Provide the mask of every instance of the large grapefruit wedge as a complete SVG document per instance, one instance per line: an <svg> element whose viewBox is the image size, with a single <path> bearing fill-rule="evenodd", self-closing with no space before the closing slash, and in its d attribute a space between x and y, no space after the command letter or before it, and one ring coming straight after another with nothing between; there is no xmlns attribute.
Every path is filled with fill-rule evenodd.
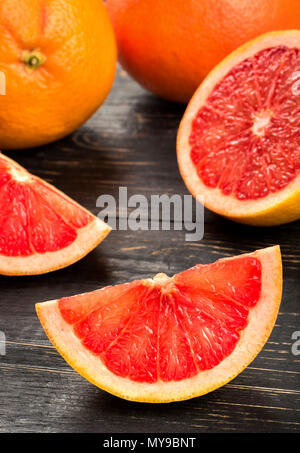
<svg viewBox="0 0 300 453"><path fill-rule="evenodd" d="M183 178L188 188L194 196L202 200L207 207L215 212L243 223L258 225L274 225L300 219L300 30L267 33L243 46L230 55L211 72L197 90L188 106L180 126L177 145L179 166Z"/></svg>
<svg viewBox="0 0 300 453"><path fill-rule="evenodd" d="M77 261L98 245L111 230L107 225L57 189L39 178L32 175L11 159L0 153L0 274L9 275L22 275L41 274L65 267Z"/></svg>
<svg viewBox="0 0 300 453"><path fill-rule="evenodd" d="M84 377L97 386L115 395L129 400L157 403L184 400L207 393L225 384L241 372L259 353L272 331L280 305L282 286L282 274L280 248L275 246L252 253L220 260L212 264L198 265L171 278L161 273L152 279L138 280L130 283L104 288L93 292L37 304L37 313L46 333L55 347L70 365Z"/></svg>

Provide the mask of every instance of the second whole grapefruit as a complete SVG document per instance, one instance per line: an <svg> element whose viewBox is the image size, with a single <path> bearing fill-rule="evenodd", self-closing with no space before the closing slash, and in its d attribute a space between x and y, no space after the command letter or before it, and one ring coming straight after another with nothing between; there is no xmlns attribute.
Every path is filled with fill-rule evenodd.
<svg viewBox="0 0 300 453"><path fill-rule="evenodd" d="M154 0L107 0L107 7L113 22L118 44L120 61L126 70L142 85L159 96L174 101L187 102L208 72L227 55L244 43L266 32L277 30L296 29L300 28L300 2L296 0L173 0L158 1Z"/></svg>

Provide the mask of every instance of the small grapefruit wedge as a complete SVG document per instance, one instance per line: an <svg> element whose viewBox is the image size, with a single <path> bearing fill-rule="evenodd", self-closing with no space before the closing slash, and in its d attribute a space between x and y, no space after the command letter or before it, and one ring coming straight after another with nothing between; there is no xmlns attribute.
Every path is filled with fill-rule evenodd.
<svg viewBox="0 0 300 453"><path fill-rule="evenodd" d="M266 226L285 223L300 218L300 30L267 33L238 49L219 64L207 77L197 90L188 106L179 128L177 144L177 154L180 171L186 185L192 194L214 212L243 223Z"/></svg>
<svg viewBox="0 0 300 453"><path fill-rule="evenodd" d="M32 175L11 159L0 153L0 274L7 275L29 275L47 273L67 266L79 260L99 244L107 235L110 231L109 227L78 204L54 187L37 177Z"/></svg>
<svg viewBox="0 0 300 453"><path fill-rule="evenodd" d="M124 284L104 288L93 292L37 304L36 308L38 316L47 335L57 350L72 367L93 384L113 394L128 400L155 403L184 400L208 393L230 381L242 371L259 353L272 331L280 305L282 288L282 275L281 258L279 246L274 246L253 253L222 259L212 264L198 265L171 278L161 273L151 279L139 280Z"/></svg>

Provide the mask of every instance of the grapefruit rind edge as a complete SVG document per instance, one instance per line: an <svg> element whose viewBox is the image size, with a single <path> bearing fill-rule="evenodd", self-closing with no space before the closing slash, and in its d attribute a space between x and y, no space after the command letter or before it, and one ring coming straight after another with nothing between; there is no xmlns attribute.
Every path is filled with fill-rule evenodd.
<svg viewBox="0 0 300 453"><path fill-rule="evenodd" d="M159 381L152 384L134 382L127 378L118 377L107 369L101 360L85 348L78 337L74 334L72 326L64 321L59 310L57 300L36 304L37 314L46 333L53 345L70 366L90 382L96 386L114 395L130 401L154 403L164 403L185 400L206 394L224 385L233 379L248 366L261 350L268 339L275 324L281 300L282 290L282 269L280 247L275 246L248 254L240 256L256 256L262 263L262 285L261 296L256 306L250 310L247 326L242 333L234 351L218 365L212 369L199 372L196 376L179 381L165 382Z"/></svg>

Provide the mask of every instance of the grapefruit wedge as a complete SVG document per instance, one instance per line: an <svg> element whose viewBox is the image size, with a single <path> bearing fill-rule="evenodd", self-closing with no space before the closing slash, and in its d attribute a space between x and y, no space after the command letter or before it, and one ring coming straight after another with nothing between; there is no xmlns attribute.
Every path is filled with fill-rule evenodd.
<svg viewBox="0 0 300 453"><path fill-rule="evenodd" d="M280 248L276 246L236 257L222 259L212 264L198 265L171 278L161 273L151 279L139 280L124 284L108 287L88 293L37 304L36 311L46 333L56 349L73 368L93 384L113 394L128 400L155 403L184 400L205 394L225 384L239 374L259 353L272 331L280 305L282 288L282 274Z"/></svg>
<svg viewBox="0 0 300 453"><path fill-rule="evenodd" d="M99 244L110 231L109 227L78 204L54 187L37 177L32 175L11 159L0 153L0 274L7 275L29 275L47 273L67 266L79 260Z"/></svg>
<svg viewBox="0 0 300 453"><path fill-rule="evenodd" d="M300 40L300 30L267 33L239 48L222 62L207 76L194 95L187 108L178 132L177 149L179 168L186 185L192 194L214 212L240 222L256 225L277 225L300 218Z"/></svg>

